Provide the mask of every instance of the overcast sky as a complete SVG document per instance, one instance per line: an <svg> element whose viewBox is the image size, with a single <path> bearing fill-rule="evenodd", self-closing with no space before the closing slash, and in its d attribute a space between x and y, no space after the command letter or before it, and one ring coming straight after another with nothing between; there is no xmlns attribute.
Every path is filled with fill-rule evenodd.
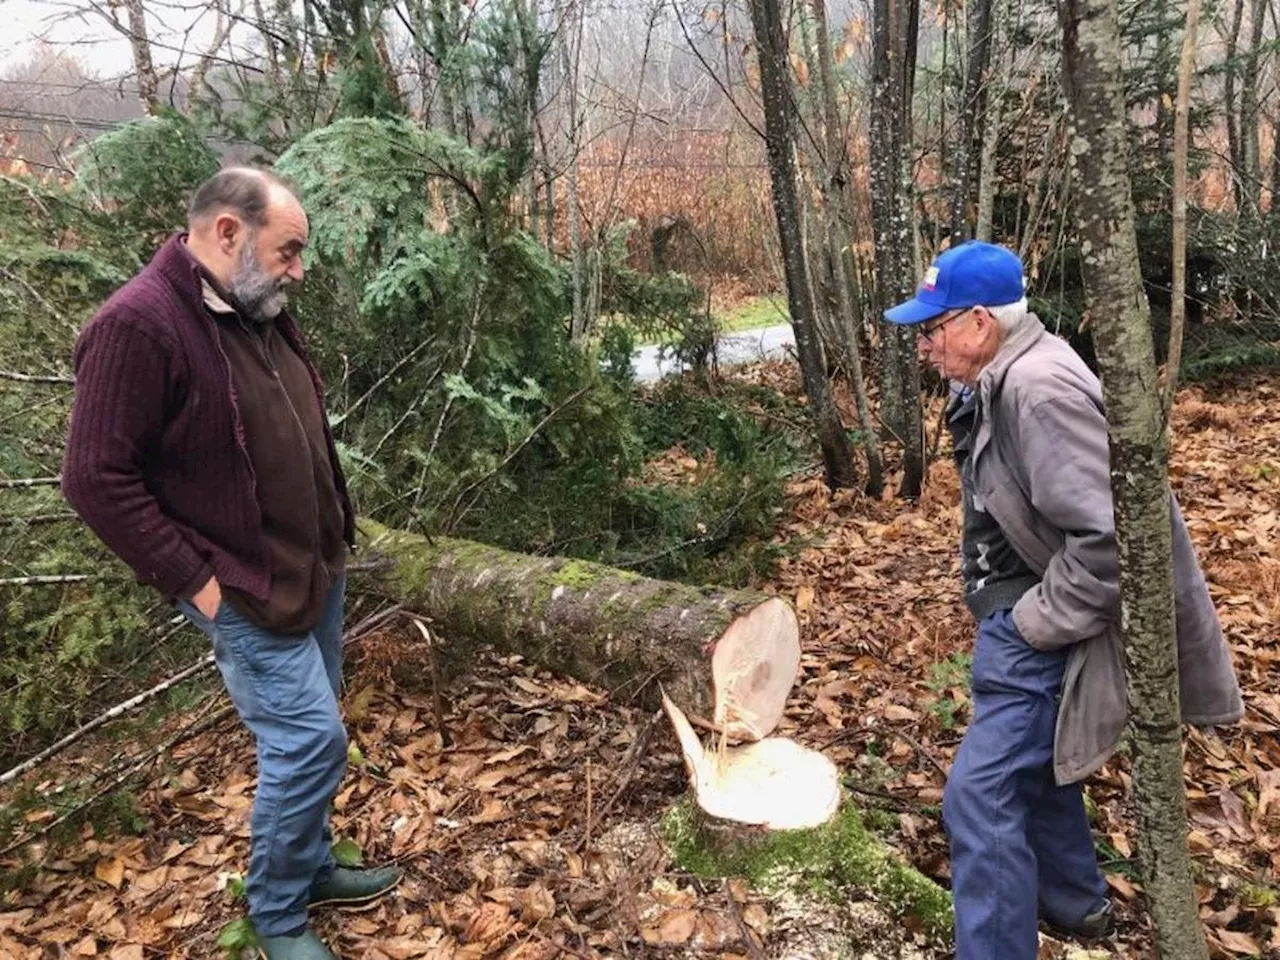
<svg viewBox="0 0 1280 960"><path fill-rule="evenodd" d="M107 0L0 0L0 67L27 59L35 45L42 39L76 56L92 70L110 78L130 73L132 69L129 43L94 8L109 11ZM212 37L215 17L201 0L157 0L147 4L149 30L153 45L153 58L159 68L180 61L189 65ZM120 8L121 23L126 21L126 13Z"/></svg>

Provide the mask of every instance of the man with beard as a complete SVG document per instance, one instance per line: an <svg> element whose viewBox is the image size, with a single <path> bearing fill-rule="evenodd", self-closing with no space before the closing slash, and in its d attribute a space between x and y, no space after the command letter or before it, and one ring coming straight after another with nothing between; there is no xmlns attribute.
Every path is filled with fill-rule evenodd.
<svg viewBox="0 0 1280 960"><path fill-rule="evenodd" d="M228 694L256 740L259 781L251 821L252 840L247 885L250 915L268 960L324 960L332 955L307 924L308 908L324 903L364 905L390 890L401 879L398 869L358 871L334 866L327 810L345 771L348 743L339 712L345 553L355 534L353 513L324 412L323 388L285 306L287 287L302 280L309 220L286 184L263 170L229 166L197 189L189 204L187 233L173 236L142 271L115 294L84 329L75 349L76 391L61 483L67 499L105 544L209 636Z"/></svg>
<svg viewBox="0 0 1280 960"><path fill-rule="evenodd" d="M1080 782L1107 762L1125 729L1127 706L1120 628L1118 560L1112 501L1107 425L1099 381L1067 343L1047 331L1025 300L1022 263L1010 250L973 240L942 253L927 272L914 298L885 312L886 320L914 328L919 355L953 384L948 413L962 496L961 565L965 602L978 627L972 662L973 717L949 773L941 808L950 843L957 960L1035 960L1038 954L1037 921L1084 939L1109 937L1114 928L1106 884L1096 859ZM1182 515L1170 492L1172 551L1181 706L1184 722L1197 725L1226 724L1242 717L1243 703L1223 634Z"/></svg>

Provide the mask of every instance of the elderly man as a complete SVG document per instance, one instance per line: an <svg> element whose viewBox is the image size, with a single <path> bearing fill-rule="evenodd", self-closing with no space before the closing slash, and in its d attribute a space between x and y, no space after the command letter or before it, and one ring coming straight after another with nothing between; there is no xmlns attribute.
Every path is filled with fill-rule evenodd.
<svg viewBox="0 0 1280 960"><path fill-rule="evenodd" d="M1037 919L1082 938L1106 937L1112 930L1111 907L1095 855L1079 782L1107 761L1123 732L1127 708L1125 674L1118 630L1118 577L1106 424L1099 382L1073 350L1028 313L1019 258L1001 247L970 241L942 254L928 271L914 298L886 312L888 321L916 327L919 354L954 384L948 413L963 495L962 568L965 601L978 626L972 669L973 718L950 772L942 805L950 841L958 960L1034 960L1037 954ZM1182 709L1185 722L1207 726L1238 720L1244 711L1228 651L1183 519L1174 503L1172 531Z"/></svg>
<svg viewBox="0 0 1280 960"><path fill-rule="evenodd" d="M401 877L396 869L357 871L334 867L327 810L345 771L347 740L339 712L345 553L354 533L353 513L326 419L321 384L285 306L287 286L301 280L309 224L299 201L282 182L265 171L231 166L212 177L190 198L188 232L171 238L144 269L113 296L82 333L75 350L76 391L63 472L63 493L88 525L139 577L169 598L210 638L221 675L236 709L256 739L259 781L251 821L252 841L247 887L250 912L264 955L272 960L322 960L333 956L308 926L308 908L323 903L364 904L393 888Z"/></svg>

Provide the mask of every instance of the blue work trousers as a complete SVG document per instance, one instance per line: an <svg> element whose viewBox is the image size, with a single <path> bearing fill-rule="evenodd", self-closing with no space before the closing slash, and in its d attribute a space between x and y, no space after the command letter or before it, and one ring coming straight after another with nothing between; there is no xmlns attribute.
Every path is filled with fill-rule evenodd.
<svg viewBox="0 0 1280 960"><path fill-rule="evenodd" d="M1031 647L1020 635L1009 611L998 611L980 622L972 669L973 718L950 771L943 798L943 819L950 840L957 960L1036 960L1038 916L1068 928L1074 926L1105 903L1106 885L1098 866L1080 784L1056 785L1053 773L1054 733L1067 656L1066 650L1044 652Z"/></svg>
<svg viewBox="0 0 1280 960"><path fill-rule="evenodd" d="M308 893L314 881L326 879L334 868L327 809L345 773L348 741L338 707L341 679L344 581L330 587L319 624L306 635L279 635L256 626L223 602L211 621L187 602L178 603L185 615L212 640L216 662L233 704L257 742L258 784L251 819L251 851L246 886L251 921L260 937L288 934L306 925Z"/></svg>

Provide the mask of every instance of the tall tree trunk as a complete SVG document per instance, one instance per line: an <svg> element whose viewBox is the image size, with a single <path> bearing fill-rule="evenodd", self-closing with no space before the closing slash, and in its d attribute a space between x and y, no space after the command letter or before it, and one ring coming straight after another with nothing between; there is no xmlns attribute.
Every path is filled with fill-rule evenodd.
<svg viewBox="0 0 1280 960"><path fill-rule="evenodd" d="M823 454L827 482L832 488L851 487L856 481L851 445L840 421L823 368L817 336L815 315L801 235L801 209L797 195L793 145L794 103L791 90L789 53L778 0L750 0L750 8L757 49L766 126L766 145L772 185L772 200L777 221L792 322L810 411Z"/></svg>
<svg viewBox="0 0 1280 960"><path fill-rule="evenodd" d="M452 5L446 0L429 0L428 15L431 28L431 55L435 65L441 118L445 131L452 136L459 136L462 131L459 116L458 101L464 97L458 83L459 69L457 48L460 42L458 26L452 15Z"/></svg>
<svg viewBox="0 0 1280 960"><path fill-rule="evenodd" d="M142 0L124 0L128 21L129 36L134 64L139 98L145 111L153 116L158 113L162 106L158 96L159 81L152 59L145 13Z"/></svg>
<svg viewBox="0 0 1280 960"><path fill-rule="evenodd" d="M1134 761L1133 790L1145 891L1154 923L1157 953L1167 960L1207 960L1208 954L1200 925L1187 842L1187 810L1182 775L1181 726L1172 570L1171 521L1167 474L1169 439L1163 414L1146 299L1140 273L1132 191L1127 164L1128 131L1124 97L1116 0L1060 0L1065 84L1073 110L1072 161L1084 189L1077 199L1083 270L1107 412L1120 584L1120 622L1125 655Z"/></svg>
<svg viewBox="0 0 1280 960"><path fill-rule="evenodd" d="M914 73L918 0L874 0L871 142L878 146L872 151L870 167L876 258L878 305L881 311L911 295L916 278L915 225L911 169L908 160L910 149L910 107ZM881 412L885 423L904 445L904 476L901 494L909 498L917 497L923 482L923 447L918 367L913 331L881 320Z"/></svg>
<svg viewBox="0 0 1280 960"><path fill-rule="evenodd" d="M847 209L850 174L847 141L837 105L833 56L824 0L811 0L817 36L819 77L822 89L823 123L825 130L825 184L823 205L834 276L845 360L858 411L868 469L866 491L877 498L883 490L883 465L876 428L871 416L864 376L858 330L859 320L853 306L850 257L850 239L840 213Z"/></svg>
<svg viewBox="0 0 1280 960"><path fill-rule="evenodd" d="M1239 139L1242 169L1241 176L1247 212L1256 218L1260 210L1262 179L1259 136L1259 111L1260 47L1262 43L1265 17L1264 0L1250 0L1250 20L1251 28L1250 47L1245 66L1241 96Z"/></svg>
<svg viewBox="0 0 1280 960"><path fill-rule="evenodd" d="M1169 345L1166 358L1162 413L1163 421L1168 422L1175 394L1181 360L1186 310L1186 267L1187 171L1189 140L1189 103L1194 70L1200 7L1200 0L1188 0L1184 35L1181 49L1175 110L1172 203L1172 271Z"/></svg>
<svg viewBox="0 0 1280 960"><path fill-rule="evenodd" d="M997 162L1003 106L1003 97L998 95L988 100L985 115L981 157L979 168L978 200L975 229L975 239L986 242L992 241Z"/></svg>
<svg viewBox="0 0 1280 960"><path fill-rule="evenodd" d="M1005 95L1009 88L1006 80L994 89L988 88L985 98L981 155L979 166L978 201L974 238L989 243L993 235L993 222L1000 134ZM998 37L1007 39L1011 30L1013 0L1001 0L998 6L992 9L990 28L993 47ZM1001 73L1012 70L1011 53L1000 53Z"/></svg>
<svg viewBox="0 0 1280 960"><path fill-rule="evenodd" d="M1231 168L1230 174L1237 211L1242 211L1244 198L1242 190L1241 174L1243 167L1240 139L1241 133L1241 120L1235 91L1236 67L1233 61L1237 52L1245 0L1235 0L1231 24L1226 40L1225 57L1224 88L1225 122Z"/></svg>
<svg viewBox="0 0 1280 960"><path fill-rule="evenodd" d="M235 21L229 14L221 0L213 4L215 15L214 35L209 45L204 51L191 75L188 97L189 103L194 104L206 98L206 92L213 95L208 99L216 101L217 92L206 88L207 74L216 56L228 39ZM272 30L265 29L266 23L260 0L254 0L255 15L259 33L268 53L269 73L275 91L280 91L284 89L280 73L276 39Z"/></svg>
<svg viewBox="0 0 1280 960"><path fill-rule="evenodd" d="M1269 211L1273 218L1280 212L1280 110L1274 110L1272 116L1272 148L1270 178L1270 200ZM1270 0L1269 9L1272 25L1272 37L1280 37L1280 14L1277 9L1277 0ZM1280 59L1273 55L1271 63L1272 86L1273 90L1280 84Z"/></svg>
<svg viewBox="0 0 1280 960"><path fill-rule="evenodd" d="M964 241L969 235L967 214L975 153L980 149L979 141L980 121L986 113L986 77L990 56L992 27L991 0L969 0L967 27L968 37L964 91L960 106L959 129L954 157L954 174L950 212L951 242L954 246Z"/></svg>
<svg viewBox="0 0 1280 960"><path fill-rule="evenodd" d="M587 280L581 226L581 212L579 201L580 144L579 139L578 69L581 50L582 8L579 2L571 2L560 9L560 49L563 87L567 89L566 108L566 134L569 153L569 164L567 172L567 206L568 228L572 269L572 302L571 339L576 341L584 334L586 327L586 288Z"/></svg>

